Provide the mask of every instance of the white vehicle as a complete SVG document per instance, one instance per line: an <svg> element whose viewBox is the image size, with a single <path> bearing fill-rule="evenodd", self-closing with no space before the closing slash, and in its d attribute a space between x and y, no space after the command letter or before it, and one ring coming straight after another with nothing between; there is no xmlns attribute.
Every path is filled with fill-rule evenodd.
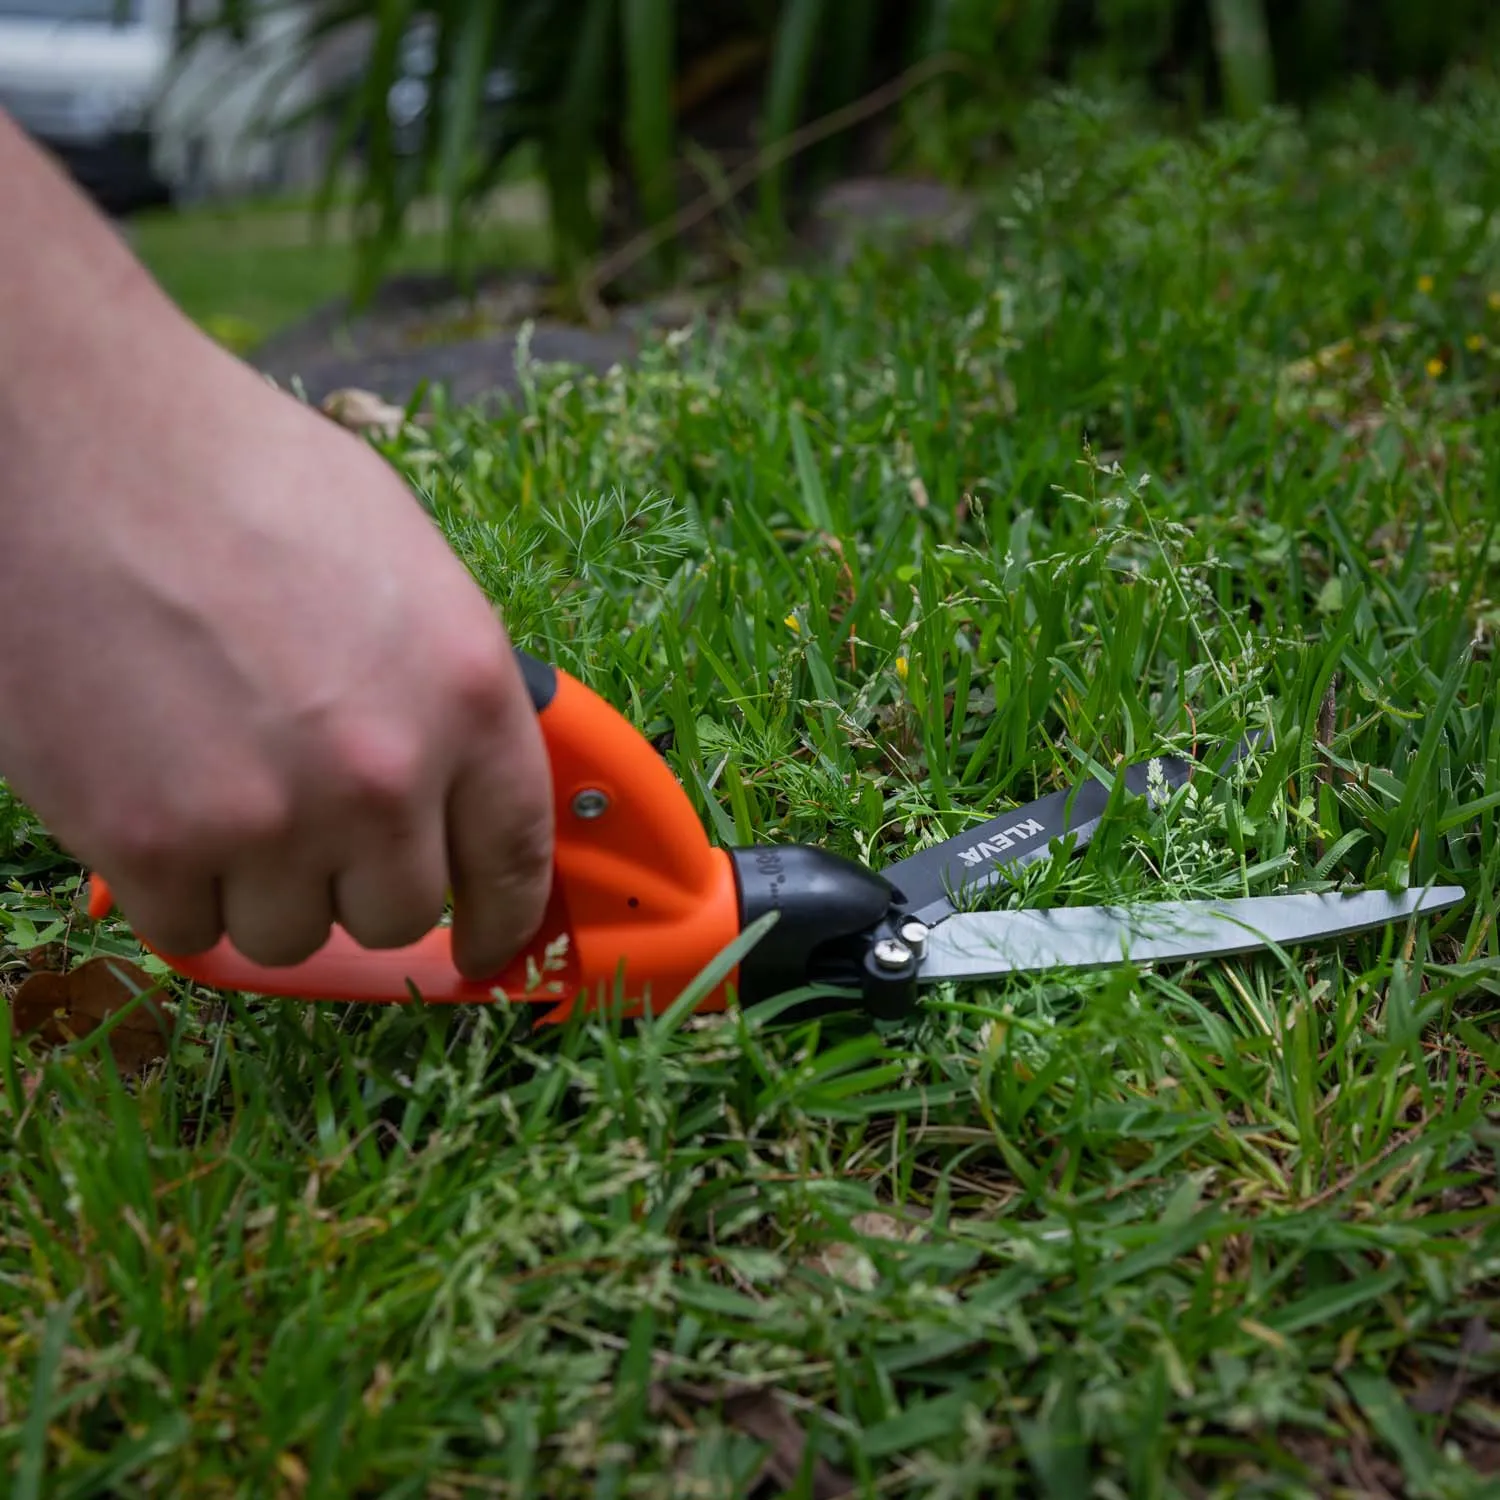
<svg viewBox="0 0 1500 1500"><path fill-rule="evenodd" d="M0 107L61 158L96 199L117 212L155 202L275 186L306 179L308 153L295 142L272 142L255 129L266 79L285 76L287 60L301 44L305 8L277 4L255 21L250 38L240 44L221 34L200 40L183 56L178 55L183 23L196 9L191 0L0 0ZM285 108L307 81L293 77L288 91L279 94L278 110Z"/></svg>
<svg viewBox="0 0 1500 1500"><path fill-rule="evenodd" d="M22 127L61 157L92 192L110 201L158 197L166 190L152 164L153 114L174 51L178 0L0 0L0 104Z"/></svg>

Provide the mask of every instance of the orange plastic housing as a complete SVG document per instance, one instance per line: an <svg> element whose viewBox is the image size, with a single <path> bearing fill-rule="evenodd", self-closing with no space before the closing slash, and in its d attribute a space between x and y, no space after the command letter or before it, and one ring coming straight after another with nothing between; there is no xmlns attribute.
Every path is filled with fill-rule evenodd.
<svg viewBox="0 0 1500 1500"><path fill-rule="evenodd" d="M740 933L740 899L730 856L710 843L693 807L665 761L620 713L569 675L555 672L555 693L539 715L551 762L557 829L554 883L544 923L532 944L491 981L470 981L452 963L449 928L441 925L405 949L363 949L341 928L335 928L323 948L303 963L278 968L254 964L225 941L198 955L159 954L176 972L216 988L313 1000L407 1002L447 1003L520 1002L551 1005L542 1022L560 1022L579 1006L618 1005L625 1016L664 1009ZM89 910L98 919L114 905L106 881L96 876L91 883ZM697 1009L721 1010L738 971L732 969Z"/></svg>

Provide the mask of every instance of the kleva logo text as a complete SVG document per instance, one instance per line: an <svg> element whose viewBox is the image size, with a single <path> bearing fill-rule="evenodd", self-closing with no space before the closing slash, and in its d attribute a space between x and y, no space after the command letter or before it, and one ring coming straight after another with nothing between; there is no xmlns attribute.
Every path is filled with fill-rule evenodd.
<svg viewBox="0 0 1500 1500"><path fill-rule="evenodd" d="M1024 842L1045 831L1043 823L1035 819L1028 819L1000 830L990 838L958 851L958 856L965 867L972 867L993 859L1013 847L1018 842Z"/></svg>

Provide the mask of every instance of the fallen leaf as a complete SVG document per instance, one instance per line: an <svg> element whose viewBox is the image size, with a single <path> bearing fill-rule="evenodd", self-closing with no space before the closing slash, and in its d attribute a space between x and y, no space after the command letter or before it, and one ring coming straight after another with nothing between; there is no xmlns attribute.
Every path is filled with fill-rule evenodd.
<svg viewBox="0 0 1500 1500"><path fill-rule="evenodd" d="M1372 1452L1368 1438L1363 1432L1351 1431L1333 1437L1321 1432L1295 1430L1277 1432L1278 1441L1307 1472L1307 1477L1318 1484L1317 1494L1347 1493L1358 1496L1360 1500L1394 1500L1401 1491L1401 1470L1393 1462Z"/></svg>
<svg viewBox="0 0 1500 1500"><path fill-rule="evenodd" d="M54 942L22 950L22 955L27 969L32 972L43 971L62 971L66 969L70 953L64 942Z"/></svg>
<svg viewBox="0 0 1500 1500"><path fill-rule="evenodd" d="M1488 1352L1493 1344L1495 1336L1482 1316L1474 1315L1467 1321L1460 1342L1460 1349L1466 1355L1482 1355Z"/></svg>
<svg viewBox="0 0 1500 1500"><path fill-rule="evenodd" d="M394 1380L390 1365L382 1360L377 1363L368 1386L362 1395L362 1402L367 1412L372 1416L378 1416L388 1404Z"/></svg>
<svg viewBox="0 0 1500 1500"><path fill-rule="evenodd" d="M301 1458L295 1453L289 1450L284 1450L277 1455L275 1462L278 1471L288 1483L292 1495L301 1496L307 1487L309 1473Z"/></svg>
<svg viewBox="0 0 1500 1500"><path fill-rule="evenodd" d="M872 1291L878 1283L878 1274L870 1257L854 1245L843 1242L834 1242L812 1257L809 1264L830 1277L856 1290L866 1292Z"/></svg>
<svg viewBox="0 0 1500 1500"><path fill-rule="evenodd" d="M865 1237L904 1242L911 1242L921 1237L925 1231L922 1225L905 1222L887 1213L880 1211L868 1211L854 1215L850 1222L855 1232Z"/></svg>
<svg viewBox="0 0 1500 1500"><path fill-rule="evenodd" d="M1460 1359L1457 1365L1421 1382L1409 1395L1408 1401L1414 1410L1424 1414L1449 1414L1458 1406L1473 1379L1469 1366L1474 1357L1484 1355L1489 1349L1494 1337L1485 1319L1477 1315L1468 1319L1459 1342Z"/></svg>
<svg viewBox="0 0 1500 1500"><path fill-rule="evenodd" d="M812 1257L809 1264L849 1286L862 1291L872 1291L878 1282L878 1274L872 1260L858 1245L836 1240ZM861 1238L885 1240L900 1243L910 1243L921 1237L924 1232L922 1225L904 1222L883 1211L866 1211L852 1216L850 1226Z"/></svg>
<svg viewBox="0 0 1500 1500"><path fill-rule="evenodd" d="M763 1444L767 1450L760 1473L749 1489L753 1490L769 1478L782 1493L803 1480L808 1445L806 1435L773 1390L750 1386L708 1386L672 1381L665 1388L665 1392L699 1406L719 1408L730 1426ZM815 1455L810 1468L811 1488L805 1492L814 1500L839 1500L854 1493L854 1479Z"/></svg>
<svg viewBox="0 0 1500 1500"><path fill-rule="evenodd" d="M47 1046L60 1046L88 1035L132 1003L139 993L153 991L157 985L138 965L121 958L105 956L89 960L64 973L34 971L11 997L14 1030L21 1034L34 1034ZM173 1025L171 1014L148 993L143 1001L111 1029L107 1041L118 1068L133 1074L166 1055Z"/></svg>
<svg viewBox="0 0 1500 1500"><path fill-rule="evenodd" d="M376 393L364 389L351 387L338 389L330 393L321 404L321 412L341 425L354 430L375 430L387 438L394 438L401 432L406 420L405 408L390 403Z"/></svg>

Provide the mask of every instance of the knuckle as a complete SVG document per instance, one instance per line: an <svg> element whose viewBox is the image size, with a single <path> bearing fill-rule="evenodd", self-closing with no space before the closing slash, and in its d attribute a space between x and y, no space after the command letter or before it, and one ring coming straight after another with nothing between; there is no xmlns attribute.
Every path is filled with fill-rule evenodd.
<svg viewBox="0 0 1500 1500"><path fill-rule="evenodd" d="M113 808L103 821L102 844L121 871L152 871L174 862L179 855L182 845L180 830L176 823L160 809L139 804Z"/></svg>
<svg viewBox="0 0 1500 1500"><path fill-rule="evenodd" d="M506 655L499 642L486 633L475 633L454 643L447 656L447 673L449 690L461 714L468 720L484 725L493 724L502 717L509 704L510 686Z"/></svg>
<svg viewBox="0 0 1500 1500"><path fill-rule="evenodd" d="M292 800L270 781L244 777L227 787L217 787L201 798L194 798L189 788L179 788L177 797L112 810L106 827L105 842L125 868L159 872L216 865L247 847L270 844L286 836L292 825Z"/></svg>
<svg viewBox="0 0 1500 1500"><path fill-rule="evenodd" d="M377 726L365 724L342 733L335 754L335 774L344 799L357 809L381 815L397 815L409 806L420 785L423 756L419 742L409 731L391 726Z"/></svg>
<svg viewBox="0 0 1500 1500"><path fill-rule="evenodd" d="M215 842L222 846L235 847L277 844L287 839L293 831L295 820L294 802L288 790L267 779L255 783L245 780L237 784L232 798L222 813Z"/></svg>

